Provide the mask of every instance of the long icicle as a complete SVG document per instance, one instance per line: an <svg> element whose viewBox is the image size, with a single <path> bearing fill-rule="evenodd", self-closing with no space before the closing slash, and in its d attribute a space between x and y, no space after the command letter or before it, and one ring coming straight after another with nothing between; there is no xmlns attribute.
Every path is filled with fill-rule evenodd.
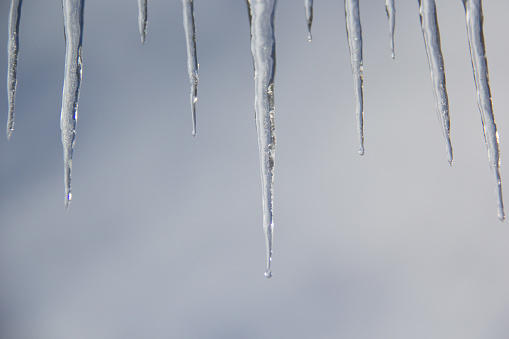
<svg viewBox="0 0 509 339"><path fill-rule="evenodd" d="M450 127L449 104L446 83L445 71L441 47L440 35L436 11L435 0L418 0L419 4L419 10L422 29L432 82L438 118L442 127L442 132L446 142L447 155L449 164L452 165L453 159L453 152L450 137Z"/></svg>
<svg viewBox="0 0 509 339"><path fill-rule="evenodd" d="M505 219L505 215L503 203L500 169L500 154L497 128L495 123L492 105L492 100L489 82L488 68L485 47L483 29L483 23L482 0L463 0L466 16L466 21L470 51L474 77L476 86L478 105L482 120L484 135L488 153L489 163L495 177L496 185L496 191L498 199L498 217L501 221Z"/></svg>
<svg viewBox="0 0 509 339"><path fill-rule="evenodd" d="M22 2L22 0L12 0L10 10L9 21L8 25L9 30L8 47L8 76L7 80L8 100L8 109L7 132L7 139L9 140L14 129L14 115L15 99L17 80L17 66L19 50L19 30Z"/></svg>
<svg viewBox="0 0 509 339"><path fill-rule="evenodd" d="M276 142L274 112L274 81L276 61L276 53L274 29L275 12L277 0L248 0L251 23L251 49L254 63L255 83L255 111L260 161L262 185L263 221L263 226L266 239L267 257L267 265L265 275L268 279L272 276L271 264L273 249L273 193L275 150Z"/></svg>
<svg viewBox="0 0 509 339"><path fill-rule="evenodd" d="M185 31L187 50L188 70L189 78L191 85L191 92L190 96L192 119L192 123L193 127L192 132L193 136L196 136L196 103L198 99L197 96L198 80L198 71L199 65L197 59L196 44L193 0L182 0L183 10L183 22Z"/></svg>
<svg viewBox="0 0 509 339"><path fill-rule="evenodd" d="M65 197L65 205L68 209L72 197L71 190L71 177L73 149L75 141L79 94L82 76L82 48L84 0L62 0L64 23L64 30L66 50L65 57L65 70L62 101L61 122L60 120L61 135L63 147L64 167Z"/></svg>
<svg viewBox="0 0 509 339"><path fill-rule="evenodd" d="M313 0L305 0L305 9L306 19L308 30L308 39L311 43L312 39L312 35L311 31L313 19Z"/></svg>
<svg viewBox="0 0 509 339"><path fill-rule="evenodd" d="M395 17L396 13L395 4L395 0L386 0L386 11L389 23L390 46L391 50L391 55L394 60L395 58L394 42L395 22Z"/></svg>
<svg viewBox="0 0 509 339"><path fill-rule="evenodd" d="M359 9L359 0L345 0L345 10L347 33L351 57L351 62L356 100L356 105L357 127L360 145L359 154L363 156L364 152L363 111L363 67L362 44L362 33Z"/></svg>
<svg viewBox="0 0 509 339"><path fill-rule="evenodd" d="M142 44L146 43L145 42L146 35L147 19L147 0L138 0L138 14L139 30Z"/></svg>

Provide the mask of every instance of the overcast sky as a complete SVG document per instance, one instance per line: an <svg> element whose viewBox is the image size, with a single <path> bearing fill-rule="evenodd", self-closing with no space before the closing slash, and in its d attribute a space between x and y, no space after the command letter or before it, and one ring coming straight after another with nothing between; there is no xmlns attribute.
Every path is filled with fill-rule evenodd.
<svg viewBox="0 0 509 339"><path fill-rule="evenodd" d="M277 64L275 93L277 137L275 191L275 236L272 280L264 278L265 244L262 226L261 188L253 104L254 86L248 20L244 0L195 1L195 12L200 76L196 140L192 137L185 41L180 1L149 0L147 42L141 46L138 30L136 0L86 1L83 53L84 67L73 166L73 200L68 212L64 207L63 161L59 125L64 64L64 47L61 1L24 1L21 23L15 130L10 142L0 136L0 335L1 339L278 338L506 338L509 330L509 226L497 220L495 187L487 157L471 67L462 1L437 1L449 96L454 163L450 168L436 112L416 1L397 1L396 60L390 58L388 27L383 0L360 1L364 44L365 156L358 156L354 96L342 1L315 1L313 42L308 43L303 1L280 0L276 14ZM503 182L509 188L509 89L507 0L484 1L486 41L495 114L500 136ZM7 44L8 0L0 2L0 47ZM0 86L1 125L5 124L7 113L6 87ZM0 79L6 79L7 53L0 53Z"/></svg>

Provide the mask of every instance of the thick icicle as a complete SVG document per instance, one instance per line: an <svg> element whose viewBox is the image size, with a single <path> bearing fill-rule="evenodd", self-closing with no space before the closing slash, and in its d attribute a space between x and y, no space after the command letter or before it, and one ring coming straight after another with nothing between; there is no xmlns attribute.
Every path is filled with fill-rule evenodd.
<svg viewBox="0 0 509 339"><path fill-rule="evenodd" d="M359 0L345 0L345 9L347 32L351 57L351 62L356 100L356 106L357 126L359 137L360 146L359 151L360 156L364 154L363 111L363 67L362 44L362 34L359 9Z"/></svg>
<svg viewBox="0 0 509 339"><path fill-rule="evenodd" d="M10 10L9 20L8 27L9 25L8 50L8 74L7 82L8 96L8 110L7 133L7 139L10 139L14 128L14 113L17 78L17 67L19 48L19 29L22 1L23 0L12 0Z"/></svg>
<svg viewBox="0 0 509 339"><path fill-rule="evenodd" d="M193 0L182 0L183 8L183 15L187 49L188 70L189 78L191 85L191 92L190 97L192 116L192 120L193 128L192 132L193 136L196 136L196 104L197 100L198 76L198 69L199 67L197 59L196 47L195 30L194 13Z"/></svg>
<svg viewBox="0 0 509 339"><path fill-rule="evenodd" d="M437 113L442 129L443 134L446 141L446 147L449 164L452 165L453 157L453 152L450 137L450 125L449 106L446 83L445 71L441 47L440 35L436 11L435 0L418 0L421 23L424 41L430 69L434 95L436 104Z"/></svg>
<svg viewBox="0 0 509 339"><path fill-rule="evenodd" d="M82 75L82 48L83 20L84 0L62 0L64 23L64 29L66 50L65 57L65 70L62 101L61 122L60 120L61 135L63 147L64 167L65 195L65 205L67 209L72 197L71 190L71 177L73 149L75 141L75 133L78 108L79 93Z"/></svg>
<svg viewBox="0 0 509 339"><path fill-rule="evenodd" d="M395 20L396 11L395 6L395 0L386 0L386 9L387 15L389 22L390 45L393 60L395 58L394 43Z"/></svg>
<svg viewBox="0 0 509 339"><path fill-rule="evenodd" d="M275 11L277 0L248 0L251 23L251 48L254 62L255 84L255 111L261 169L263 214L263 225L266 239L267 253L267 265L265 275L269 279L272 275L270 266L273 252L273 192L274 172L275 150L276 142L274 112L274 80L276 61L274 26Z"/></svg>
<svg viewBox="0 0 509 339"><path fill-rule="evenodd" d="M483 23L482 0L463 0L466 14L466 21L469 43L472 64L477 93L478 106L481 114L482 121L485 140L487 147L488 155L490 166L494 174L496 183L496 191L498 198L498 217L501 221L505 219L505 214L503 204L500 170L500 157L498 135L497 129L494 118L489 80L488 70L483 31Z"/></svg>
<svg viewBox="0 0 509 339"><path fill-rule="evenodd" d="M142 44L144 44L146 35L147 17L147 0L138 0L138 7L139 11L138 14L139 30Z"/></svg>
<svg viewBox="0 0 509 339"><path fill-rule="evenodd" d="M313 18L313 0L305 0L305 10L306 18L308 29L308 40L311 41L312 39L312 35L311 31Z"/></svg>

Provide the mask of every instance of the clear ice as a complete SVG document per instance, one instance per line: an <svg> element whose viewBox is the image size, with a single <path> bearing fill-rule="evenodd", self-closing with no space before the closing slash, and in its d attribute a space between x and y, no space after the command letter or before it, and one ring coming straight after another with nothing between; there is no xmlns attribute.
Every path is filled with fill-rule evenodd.
<svg viewBox="0 0 509 339"><path fill-rule="evenodd" d="M482 121L485 140L487 147L489 163L495 177L496 185L496 191L498 199L498 217L501 221L505 219L505 215L503 203L500 169L500 154L497 128L495 123L492 105L492 100L489 82L488 68L485 47L483 29L483 23L482 0L463 0L466 16L466 22L473 72L477 93L477 99Z"/></svg>
<svg viewBox="0 0 509 339"><path fill-rule="evenodd" d="M260 161L262 185L263 225L266 239L267 259L267 265L265 275L268 279L272 276L271 267L273 240L273 192L274 172L275 150L276 142L274 112L274 81L276 61L275 37L274 30L275 12L277 0L247 0L249 8L251 29L251 49L254 63L255 85L255 111Z"/></svg>
<svg viewBox="0 0 509 339"><path fill-rule="evenodd" d="M139 30L142 44L146 43L145 42L146 33L147 19L147 1L149 0L138 0L138 14Z"/></svg>
<svg viewBox="0 0 509 339"><path fill-rule="evenodd" d="M19 50L19 28L22 4L22 0L12 0L10 10L8 29L8 73L7 85L8 97L8 109L7 132L7 139L11 139L10 138L14 129L14 115L15 99L17 80L17 66Z"/></svg>
<svg viewBox="0 0 509 339"><path fill-rule="evenodd" d="M353 76L356 101L357 131L358 129L359 141L360 145L359 152L360 156L364 154L363 110L363 67L362 44L362 33L359 9L359 0L345 0L345 10L347 33L351 58L351 65Z"/></svg>
<svg viewBox="0 0 509 339"><path fill-rule="evenodd" d="M65 195L65 205L67 209L72 198L71 189L71 177L73 149L75 141L79 94L82 76L82 48L84 0L63 0L62 3L64 22L65 48L65 67L60 127L63 147L64 169Z"/></svg>
<svg viewBox="0 0 509 339"><path fill-rule="evenodd" d="M193 136L196 136L196 104L197 100L198 76L198 72L199 64L198 66L196 47L195 30L194 13L193 0L182 0L183 10L183 22L185 31L187 51L188 69L189 78L191 85L191 91L190 96L192 119L193 128L192 131Z"/></svg>
<svg viewBox="0 0 509 339"><path fill-rule="evenodd" d="M308 40L311 41L312 41L312 35L311 31L313 18L313 0L305 0L305 9L306 19L308 30Z"/></svg>
<svg viewBox="0 0 509 339"><path fill-rule="evenodd" d="M389 24L390 45L392 58L395 59L394 42L395 20L396 11L395 6L395 0L386 0L386 11L389 23Z"/></svg>
<svg viewBox="0 0 509 339"><path fill-rule="evenodd" d="M419 0L419 10L423 36L430 69L438 118L442 127L442 132L446 141L446 147L449 164L452 165L453 157L453 152L450 137L450 127L449 102L447 93L445 72L440 39L440 35L436 11L435 0Z"/></svg>

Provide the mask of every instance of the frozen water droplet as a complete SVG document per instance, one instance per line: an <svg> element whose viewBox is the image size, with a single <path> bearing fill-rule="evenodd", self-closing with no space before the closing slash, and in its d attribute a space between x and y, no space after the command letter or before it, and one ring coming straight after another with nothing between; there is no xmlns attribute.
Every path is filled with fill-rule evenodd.
<svg viewBox="0 0 509 339"><path fill-rule="evenodd" d="M269 270L267 270L264 274L265 277L267 278L271 278L272 276L272 272Z"/></svg>

